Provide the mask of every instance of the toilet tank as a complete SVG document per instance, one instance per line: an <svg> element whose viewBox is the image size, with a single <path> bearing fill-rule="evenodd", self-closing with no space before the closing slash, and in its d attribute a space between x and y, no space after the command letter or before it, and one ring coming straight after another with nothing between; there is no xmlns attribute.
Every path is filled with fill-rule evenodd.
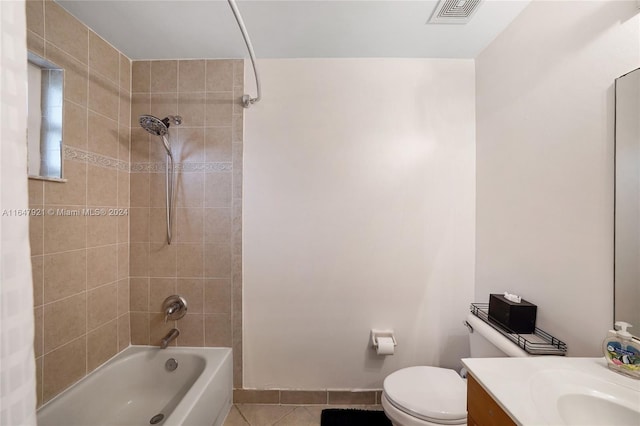
<svg viewBox="0 0 640 426"><path fill-rule="evenodd" d="M473 332L469 332L470 344L470 354L472 358L509 357L527 357L531 355L526 352L491 326L469 312L466 321L473 328Z"/></svg>

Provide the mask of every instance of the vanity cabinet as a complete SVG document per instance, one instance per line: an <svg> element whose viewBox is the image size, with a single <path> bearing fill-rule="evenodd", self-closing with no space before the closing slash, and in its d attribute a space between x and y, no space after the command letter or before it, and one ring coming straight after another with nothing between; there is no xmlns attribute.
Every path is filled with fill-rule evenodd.
<svg viewBox="0 0 640 426"><path fill-rule="evenodd" d="M513 421L488 393L484 389L474 378L471 374L467 379L467 396L468 426L505 426L516 425Z"/></svg>

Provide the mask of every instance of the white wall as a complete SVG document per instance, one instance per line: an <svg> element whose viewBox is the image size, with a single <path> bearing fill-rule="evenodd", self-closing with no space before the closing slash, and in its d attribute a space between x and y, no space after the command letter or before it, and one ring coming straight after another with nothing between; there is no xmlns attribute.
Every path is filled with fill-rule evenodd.
<svg viewBox="0 0 640 426"><path fill-rule="evenodd" d="M613 227L614 78L640 65L640 25L635 1L575 1L557 2L533 1L516 19L476 60L477 177L476 266L475 298L488 300L488 293L508 290L520 294L538 305L538 325L568 343L570 356L600 356L603 336L612 323Z"/></svg>
<svg viewBox="0 0 640 426"><path fill-rule="evenodd" d="M474 65L472 60L327 60L260 60L259 64L265 98L246 112L245 123L244 203L244 387L249 388L330 389L343 388L380 388L385 375L399 368L417 364L456 366L468 352L466 328L461 325L473 293L474 249ZM395 329L399 345L395 355L386 359L375 356L369 347L369 330L374 327ZM252 87L253 77L247 60L246 87Z"/></svg>

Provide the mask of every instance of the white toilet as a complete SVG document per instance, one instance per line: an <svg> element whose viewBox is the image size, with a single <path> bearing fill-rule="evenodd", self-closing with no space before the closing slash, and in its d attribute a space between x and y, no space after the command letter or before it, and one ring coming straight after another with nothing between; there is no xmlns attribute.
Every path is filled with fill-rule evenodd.
<svg viewBox="0 0 640 426"><path fill-rule="evenodd" d="M382 405L386 415L395 426L465 425L467 420L466 403L466 381L454 370L436 367L416 366L398 370L385 378L383 386ZM471 357L522 357L530 355L476 316L468 314L467 321L474 331L470 335Z"/></svg>

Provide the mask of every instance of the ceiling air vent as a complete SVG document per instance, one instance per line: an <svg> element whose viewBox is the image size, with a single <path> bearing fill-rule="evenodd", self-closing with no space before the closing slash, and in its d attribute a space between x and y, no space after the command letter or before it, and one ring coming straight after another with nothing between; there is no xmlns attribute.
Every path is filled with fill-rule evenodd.
<svg viewBox="0 0 640 426"><path fill-rule="evenodd" d="M468 23L475 12L478 8L482 0L440 0L429 20L428 23L433 24L464 24Z"/></svg>

